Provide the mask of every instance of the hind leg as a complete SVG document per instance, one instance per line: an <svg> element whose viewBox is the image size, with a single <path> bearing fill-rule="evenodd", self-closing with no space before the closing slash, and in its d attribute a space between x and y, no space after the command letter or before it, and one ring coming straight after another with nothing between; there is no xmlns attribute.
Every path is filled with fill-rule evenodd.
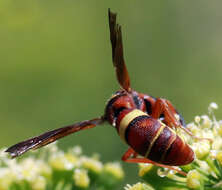
<svg viewBox="0 0 222 190"><path fill-rule="evenodd" d="M152 164L159 167L167 168L171 170L173 170L179 173L184 176L188 175L184 172L178 169L171 166L166 165L155 162L150 160L146 158L137 158L138 154L139 153L137 153L131 148L129 148L124 154L122 157L122 159L124 162L133 163L147 163Z"/></svg>

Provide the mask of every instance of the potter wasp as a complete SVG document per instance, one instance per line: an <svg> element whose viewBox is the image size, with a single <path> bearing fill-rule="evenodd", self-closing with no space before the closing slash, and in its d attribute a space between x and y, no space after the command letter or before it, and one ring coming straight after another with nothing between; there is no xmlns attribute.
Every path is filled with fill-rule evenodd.
<svg viewBox="0 0 222 190"><path fill-rule="evenodd" d="M133 163L150 163L162 167L178 171L181 175L187 175L183 172L173 167L191 163L194 159L194 151L185 143L183 139L176 134L175 129L180 128L190 135L195 138L191 133L186 126L183 118L170 102L171 101L161 98L156 98L152 96L134 91L130 85L130 79L124 59L121 26L115 22L118 15L108 10L109 25L110 33L110 38L112 50L112 59L114 68L115 68L117 79L121 89L114 94L108 101L105 108L105 112L103 116L91 120L87 120L44 133L41 135L21 142L12 146L6 150L13 157L19 156L31 149L37 149L70 134L74 133L78 131L92 128L107 122L111 125L116 128L117 132L122 140L130 147L122 157L122 161Z"/></svg>

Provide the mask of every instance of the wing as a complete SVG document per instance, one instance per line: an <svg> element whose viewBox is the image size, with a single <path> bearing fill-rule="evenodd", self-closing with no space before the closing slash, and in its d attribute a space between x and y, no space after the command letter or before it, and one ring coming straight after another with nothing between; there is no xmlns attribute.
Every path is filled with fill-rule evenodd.
<svg viewBox="0 0 222 190"><path fill-rule="evenodd" d="M104 122L103 118L95 118L97 119L88 120L84 121L71 125L57 129L44 133L42 135L23 141L10 147L5 151L9 153L13 158L19 156L24 153L31 149L37 149L48 144L53 142L63 137L81 130L92 128L103 123Z"/></svg>
<svg viewBox="0 0 222 190"><path fill-rule="evenodd" d="M113 64L116 70L116 73L118 81L122 88L126 90L128 92L131 90L130 85L130 78L128 73L127 68L124 61L123 50L122 37L121 26L117 24L116 23L116 18L117 14L111 12L109 8L108 12L109 18L110 37L112 48L112 56Z"/></svg>

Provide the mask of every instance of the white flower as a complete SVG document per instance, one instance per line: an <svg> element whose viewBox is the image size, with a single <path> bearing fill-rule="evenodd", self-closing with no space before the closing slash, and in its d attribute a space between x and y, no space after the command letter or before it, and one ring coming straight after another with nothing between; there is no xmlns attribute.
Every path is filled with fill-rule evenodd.
<svg viewBox="0 0 222 190"><path fill-rule="evenodd" d="M82 148L80 146L76 146L71 149L69 149L69 152L77 156L78 156L82 154Z"/></svg>
<svg viewBox="0 0 222 190"><path fill-rule="evenodd" d="M88 187L90 182L90 178L88 177L87 170L83 169L76 169L74 172L73 178L74 180L75 185L82 188L86 188Z"/></svg>
<svg viewBox="0 0 222 190"><path fill-rule="evenodd" d="M195 116L194 121L199 124L201 119L200 116Z"/></svg>
<svg viewBox="0 0 222 190"><path fill-rule="evenodd" d="M83 167L94 172L98 174L99 173L101 172L103 168L103 164L99 161L98 160L86 157L83 157L80 159Z"/></svg>
<svg viewBox="0 0 222 190"><path fill-rule="evenodd" d="M115 162L116 163L108 163L104 165L104 171L111 174L117 178L118 179L122 179L124 177L124 173L119 163Z"/></svg>
<svg viewBox="0 0 222 190"><path fill-rule="evenodd" d="M57 152L51 155L51 157L49 159L49 163L51 166L52 167L55 169L60 170L70 170L74 168L74 164L69 160L66 157L64 153L65 152L60 151L58 152Z"/></svg>
<svg viewBox="0 0 222 190"><path fill-rule="evenodd" d="M126 190L154 190L152 187L146 184L138 182L138 183L135 184L131 186L132 185L127 184L124 188Z"/></svg>
<svg viewBox="0 0 222 190"><path fill-rule="evenodd" d="M0 168L0 189L3 190L8 190L10 185L11 185L11 183L15 180L15 176L13 175L12 174L9 168Z"/></svg>
<svg viewBox="0 0 222 190"><path fill-rule="evenodd" d="M210 104L208 108L209 110L218 109L218 105L214 102L210 103Z"/></svg>
<svg viewBox="0 0 222 190"><path fill-rule="evenodd" d="M192 145L192 149L193 149L195 153L197 158L201 160L202 159L206 158L206 156L208 156L210 152L210 146L208 141L200 141L196 143L193 143Z"/></svg>
<svg viewBox="0 0 222 190"><path fill-rule="evenodd" d="M210 128L212 124L212 122L208 115L203 115L201 116L202 120L202 125L201 123L202 128Z"/></svg>
<svg viewBox="0 0 222 190"><path fill-rule="evenodd" d="M38 176L31 184L32 190L45 190L46 184L47 183L45 178L41 176Z"/></svg>
<svg viewBox="0 0 222 190"><path fill-rule="evenodd" d="M198 189L201 185L200 179L201 177L199 173L195 170L192 170L188 172L187 177L187 186L192 189Z"/></svg>

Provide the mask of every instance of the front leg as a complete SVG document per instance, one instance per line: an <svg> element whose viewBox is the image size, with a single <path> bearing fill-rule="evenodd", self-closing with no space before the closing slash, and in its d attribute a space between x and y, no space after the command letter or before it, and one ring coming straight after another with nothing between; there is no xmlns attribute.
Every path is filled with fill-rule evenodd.
<svg viewBox="0 0 222 190"><path fill-rule="evenodd" d="M213 142L212 139L207 138L203 138L197 137L194 135L193 135L191 131L180 123L180 118L179 114L178 114L173 106L170 101L165 99L159 98L157 98L156 102L155 102L153 110L151 114L152 117L156 119L159 119L162 113L164 116L164 122L168 127L173 128L180 128L183 130L189 135L193 138L199 140L207 140L211 143Z"/></svg>
<svg viewBox="0 0 222 190"><path fill-rule="evenodd" d="M156 166L165 168L176 171L177 172L184 176L188 175L184 172L178 169L171 166L158 163L153 161L146 158L137 158L138 154L139 153L137 153L131 148L129 148L124 154L122 157L122 159L124 162L133 163L147 163L152 164Z"/></svg>
<svg viewBox="0 0 222 190"><path fill-rule="evenodd" d="M162 114L164 115L164 120L166 125L172 128L175 128L181 126L179 119L179 116L173 106L168 100L160 98L157 98L152 111L151 116L156 119L159 119Z"/></svg>

